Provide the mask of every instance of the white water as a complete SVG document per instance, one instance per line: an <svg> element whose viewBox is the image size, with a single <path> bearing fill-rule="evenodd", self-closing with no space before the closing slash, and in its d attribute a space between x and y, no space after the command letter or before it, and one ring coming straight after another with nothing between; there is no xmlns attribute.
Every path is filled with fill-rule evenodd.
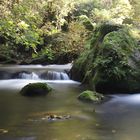
<svg viewBox="0 0 140 140"><path fill-rule="evenodd" d="M118 95L112 95L113 99L109 102L115 102L113 103L118 102L126 104L129 104L127 103L132 104L140 104L140 94L136 93L138 94L132 94Z"/></svg>
<svg viewBox="0 0 140 140"><path fill-rule="evenodd" d="M77 95L81 94L81 86L78 86L80 83L70 80L43 80L39 78L41 72L47 72L49 70L42 66L38 66L33 69L28 65L28 69L23 66L12 66L8 68L6 67L2 69L12 73L21 72L21 79L4 79L0 80L0 129L8 130L8 133L0 133L0 140L139 140L140 136L139 130L140 114L140 94L126 95L112 95L109 101L96 105L84 103L77 100ZM37 98L26 98L18 94L17 90L19 90L24 86L29 83L33 83L36 82L45 82L51 85L53 89L51 94L49 94L45 97ZM32 114L42 114L42 112L49 112L62 113L66 114L67 113L71 115L71 119L70 120L51 122L41 119L45 116L35 116ZM60 71L56 72L64 72L62 66ZM53 71L55 69L50 69Z"/></svg>
<svg viewBox="0 0 140 140"><path fill-rule="evenodd" d="M30 70L34 70L32 69L37 70L41 70L42 69L47 70L45 69L50 70L58 70L56 71L70 70L72 66L72 65L70 62L69 64L61 65L48 65L44 66L40 65L0 65L0 70L15 70L13 71L18 70L24 70L22 69Z"/></svg>
<svg viewBox="0 0 140 140"><path fill-rule="evenodd" d="M48 71L47 74L47 79L50 80L70 80L68 75L66 73L62 72L52 71Z"/></svg>
<svg viewBox="0 0 140 140"><path fill-rule="evenodd" d="M38 75L37 74L33 72L30 74L23 72L24 73L20 73L19 76L20 77L22 78L20 79L31 79L36 80L40 79Z"/></svg>
<svg viewBox="0 0 140 140"><path fill-rule="evenodd" d="M4 66L0 67L0 76L1 80L7 79L5 78L10 79L21 79L38 80L42 80L40 79L47 80L70 80L68 74L67 75L66 71L68 72L70 70L71 66L71 64L66 64L68 65L50 65L46 66L36 65L38 66L34 65L20 66L19 65L11 66Z"/></svg>
<svg viewBox="0 0 140 140"><path fill-rule="evenodd" d="M7 75L9 74L8 79L4 78L0 80L0 89L10 89L8 90L15 89L20 89L29 83L42 82L49 83L49 84L53 83L68 84L79 84L81 83L71 80L70 79L68 75L65 71L69 71L71 67L71 64L66 64L68 65L50 65L46 66L36 65L32 65L22 66L24 65L18 66L20 65L14 66L4 66L0 67L0 73L2 70L1 78L3 74L3 73Z"/></svg>
<svg viewBox="0 0 140 140"><path fill-rule="evenodd" d="M18 89L18 90L25 86L26 85L30 83L41 82L47 83L50 84L54 83L65 84L79 84L81 83L71 80L36 80L22 79L11 79L7 80L0 80L0 89L7 89L5 90L10 89L8 90L14 89L12 90Z"/></svg>

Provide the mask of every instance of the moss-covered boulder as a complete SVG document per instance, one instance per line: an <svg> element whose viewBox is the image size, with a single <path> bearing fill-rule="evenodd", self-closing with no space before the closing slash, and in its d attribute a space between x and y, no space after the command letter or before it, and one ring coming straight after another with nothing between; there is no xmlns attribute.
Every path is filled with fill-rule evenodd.
<svg viewBox="0 0 140 140"><path fill-rule="evenodd" d="M137 42L135 38L133 37L129 28L121 26L115 25L103 24L99 26L98 26L94 32L91 41L90 48L88 49L75 61L73 66L71 70L71 78L75 80L81 81L83 83L89 84L95 91L103 93L110 93L110 92L114 93L119 92L123 93L140 92L140 51L140 47Z"/></svg>
<svg viewBox="0 0 140 140"><path fill-rule="evenodd" d="M94 91L87 90L83 92L78 96L78 99L85 101L95 102L96 103L100 103L104 98L105 97L101 94Z"/></svg>
<svg viewBox="0 0 140 140"><path fill-rule="evenodd" d="M44 83L29 83L29 84L25 86L21 89L20 94L24 96L40 96L48 94L51 90L51 88L48 84Z"/></svg>

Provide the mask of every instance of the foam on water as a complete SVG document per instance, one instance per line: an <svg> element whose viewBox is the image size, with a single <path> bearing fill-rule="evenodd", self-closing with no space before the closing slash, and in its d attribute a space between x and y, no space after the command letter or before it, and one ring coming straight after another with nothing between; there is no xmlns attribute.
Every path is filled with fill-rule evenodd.
<svg viewBox="0 0 140 140"><path fill-rule="evenodd" d="M0 89L20 89L26 85L30 83L43 82L44 84L44 82L49 84L53 83L56 84L54 83L65 84L79 84L81 83L71 80L36 80L22 79L11 79L7 80L1 80L0 83Z"/></svg>

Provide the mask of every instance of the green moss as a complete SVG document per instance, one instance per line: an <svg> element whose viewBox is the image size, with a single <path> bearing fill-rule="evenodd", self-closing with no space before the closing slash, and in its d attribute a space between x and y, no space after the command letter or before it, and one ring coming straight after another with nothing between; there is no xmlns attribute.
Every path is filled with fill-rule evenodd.
<svg viewBox="0 0 140 140"><path fill-rule="evenodd" d="M136 41L131 34L129 28L124 27L120 27L116 25L110 25L110 27L107 23L107 25L102 25L98 27L97 28L93 33L93 37L91 40L91 44L90 49L89 49L81 55L75 63L72 69L74 73L73 74L72 72L73 78L76 73L76 77L80 78L75 80L79 80L83 83L85 83L89 85L95 90L100 92L107 89L109 91L109 85L111 85L110 88L114 88L114 92L119 91L119 90L116 90L119 86L120 92L132 92L136 92L140 91L140 88L137 87L138 83L140 83L140 78L138 78L140 74L139 68L140 68L139 62L140 60L138 56L140 55L139 46L138 46ZM131 91L129 85L133 85ZM120 83L122 84L118 86L118 84ZM107 86L107 88L104 87ZM112 81L114 82L109 82ZM136 84L131 84L134 83Z"/></svg>
<svg viewBox="0 0 140 140"><path fill-rule="evenodd" d="M48 84L44 83L29 83L29 84L23 87L20 92L22 94L20 95L27 96L39 96L48 94L51 90L51 88Z"/></svg>
<svg viewBox="0 0 140 140"><path fill-rule="evenodd" d="M103 100L104 96L101 94L94 91L87 90L83 92L78 96L78 99L85 101L99 102L101 102Z"/></svg>

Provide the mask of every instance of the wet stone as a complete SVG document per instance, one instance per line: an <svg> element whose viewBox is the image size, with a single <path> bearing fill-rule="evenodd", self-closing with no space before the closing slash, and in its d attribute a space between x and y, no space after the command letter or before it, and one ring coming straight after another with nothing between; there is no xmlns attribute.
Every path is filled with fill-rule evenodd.
<svg viewBox="0 0 140 140"><path fill-rule="evenodd" d="M3 134L8 133L8 130L4 129L0 129L0 134Z"/></svg>
<svg viewBox="0 0 140 140"><path fill-rule="evenodd" d="M59 120L63 120L70 119L72 117L69 115L57 115L53 114L55 115L49 115L45 117L50 121Z"/></svg>

